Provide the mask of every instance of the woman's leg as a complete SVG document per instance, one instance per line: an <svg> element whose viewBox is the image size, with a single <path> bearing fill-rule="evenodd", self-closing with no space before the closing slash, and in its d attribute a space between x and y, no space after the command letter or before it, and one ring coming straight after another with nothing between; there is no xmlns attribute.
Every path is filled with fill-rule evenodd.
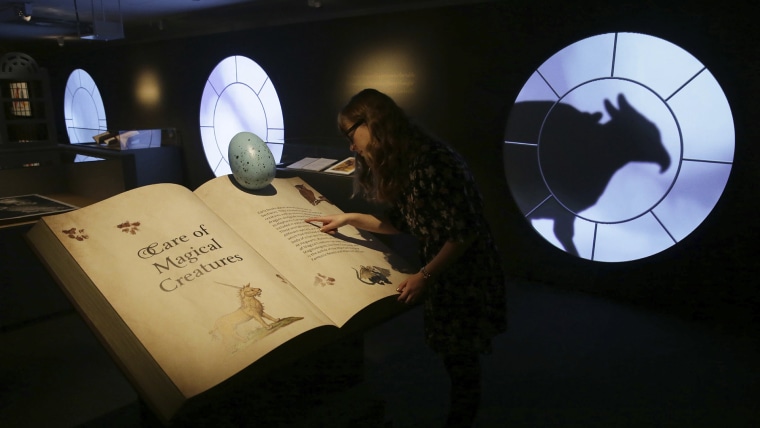
<svg viewBox="0 0 760 428"><path fill-rule="evenodd" d="M480 358L478 352L459 354L447 354L442 357L451 382L450 405L446 427L450 428L457 427L472 427L479 407L481 395L481 373Z"/></svg>

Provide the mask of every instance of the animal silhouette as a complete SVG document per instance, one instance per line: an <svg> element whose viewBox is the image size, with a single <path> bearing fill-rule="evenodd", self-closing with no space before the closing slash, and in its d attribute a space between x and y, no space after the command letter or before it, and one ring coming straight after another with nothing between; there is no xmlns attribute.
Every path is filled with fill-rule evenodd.
<svg viewBox="0 0 760 428"><path fill-rule="evenodd" d="M511 141L537 141L540 173L554 198L559 204L548 204L530 214L534 218L547 218L553 220L553 232L566 251L577 256L578 252L573 242L575 214L596 204L616 172L631 162L658 163L661 174L668 169L671 163L670 156L662 143L659 129L629 103L623 93L617 96L617 108L606 98L603 103L611 119L604 124L598 123L604 115L600 112L590 113L580 111L568 104L539 101L516 103L510 117L510 123L519 125L508 130L507 139ZM540 135L535 135L535 130L540 130Z"/></svg>

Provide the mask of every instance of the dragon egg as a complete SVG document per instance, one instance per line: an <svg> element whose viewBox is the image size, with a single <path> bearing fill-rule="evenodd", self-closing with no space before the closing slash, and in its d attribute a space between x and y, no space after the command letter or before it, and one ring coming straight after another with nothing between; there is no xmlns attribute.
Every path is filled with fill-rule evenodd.
<svg viewBox="0 0 760 428"><path fill-rule="evenodd" d="M250 132L240 132L233 137L228 148L228 157L232 173L236 181L242 186L248 189L255 190L261 189L269 185L273 181L276 171L276 163L272 153L264 141L256 135Z"/></svg>

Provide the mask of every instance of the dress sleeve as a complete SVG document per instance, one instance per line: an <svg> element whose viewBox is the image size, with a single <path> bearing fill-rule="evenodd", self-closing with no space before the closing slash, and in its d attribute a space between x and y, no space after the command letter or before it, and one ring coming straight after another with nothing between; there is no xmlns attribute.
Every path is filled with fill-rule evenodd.
<svg viewBox="0 0 760 428"><path fill-rule="evenodd" d="M411 232L406 221L405 220L403 215L398 206L394 206L387 209L384 214L387 219L392 226L402 233L409 233Z"/></svg>
<svg viewBox="0 0 760 428"><path fill-rule="evenodd" d="M479 221L482 210L482 203L480 195L475 186L474 180L464 161L455 154L445 151L434 156L429 165L417 172L415 193L420 214L426 218L426 226L433 239L441 243L449 240L459 242L465 241L480 229Z"/></svg>

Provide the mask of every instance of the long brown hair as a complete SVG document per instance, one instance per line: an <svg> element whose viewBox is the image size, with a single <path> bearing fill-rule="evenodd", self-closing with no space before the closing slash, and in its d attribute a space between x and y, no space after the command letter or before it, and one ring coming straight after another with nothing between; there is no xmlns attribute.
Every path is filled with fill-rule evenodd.
<svg viewBox="0 0 760 428"><path fill-rule="evenodd" d="M338 114L338 125L341 132L345 134L350 127L361 120L367 126L371 137L365 151L365 156L356 156L357 169L354 180L354 195L359 195L375 201L387 203L395 200L408 181L408 169L409 161L417 151L420 142L416 135L418 131L401 108L388 96L374 89L364 89L352 97L348 103Z"/></svg>

